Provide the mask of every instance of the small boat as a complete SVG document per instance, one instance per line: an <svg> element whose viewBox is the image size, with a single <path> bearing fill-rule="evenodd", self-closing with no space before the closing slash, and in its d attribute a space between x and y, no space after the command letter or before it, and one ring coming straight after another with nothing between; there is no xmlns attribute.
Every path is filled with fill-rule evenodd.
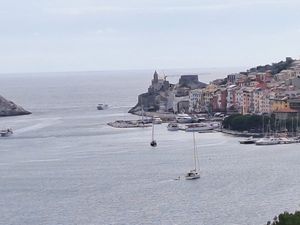
<svg viewBox="0 0 300 225"><path fill-rule="evenodd" d="M152 147L156 147L157 146L157 142L154 140L153 141L152 140L150 144Z"/></svg>
<svg viewBox="0 0 300 225"><path fill-rule="evenodd" d="M152 122L155 124L161 124L162 122L162 120L158 117L153 117Z"/></svg>
<svg viewBox="0 0 300 225"><path fill-rule="evenodd" d="M1 130L0 132L0 136L3 137L7 137L13 134L13 133L12 129L8 128L8 129Z"/></svg>
<svg viewBox="0 0 300 225"><path fill-rule="evenodd" d="M198 123L196 124L192 124L186 125L185 131L188 132L200 132L211 131L215 128L209 124L205 123Z"/></svg>
<svg viewBox="0 0 300 225"><path fill-rule="evenodd" d="M179 127L177 123L169 123L167 127L168 131L178 131L179 129Z"/></svg>
<svg viewBox="0 0 300 225"><path fill-rule="evenodd" d="M214 122L210 123L210 125L211 126L215 129L220 128L221 124L218 122Z"/></svg>
<svg viewBox="0 0 300 225"><path fill-rule="evenodd" d="M100 110L104 110L108 108L108 105L106 104L98 104L97 109Z"/></svg>
<svg viewBox="0 0 300 225"><path fill-rule="evenodd" d="M191 123L193 121L192 117L188 116L190 115L184 114L178 114L176 117L176 121L179 123Z"/></svg>
<svg viewBox="0 0 300 225"><path fill-rule="evenodd" d="M288 144L297 143L297 141L293 138L281 137L279 138L280 144Z"/></svg>
<svg viewBox="0 0 300 225"><path fill-rule="evenodd" d="M256 139L251 136L252 137L247 138L243 140L238 141L241 143L239 144L255 144L257 140L258 139Z"/></svg>
<svg viewBox="0 0 300 225"><path fill-rule="evenodd" d="M258 145L275 145L280 144L280 140L279 138L271 137L264 137L266 138L262 138L258 140L257 140L255 144Z"/></svg>
<svg viewBox="0 0 300 225"><path fill-rule="evenodd" d="M187 180L191 180L198 179L200 178L200 174L201 173L197 172L197 167L199 167L199 162L196 146L195 138L195 134L193 131L193 140L194 148L193 152L194 164L194 169L190 170L190 172L189 172L185 175L185 179Z"/></svg>

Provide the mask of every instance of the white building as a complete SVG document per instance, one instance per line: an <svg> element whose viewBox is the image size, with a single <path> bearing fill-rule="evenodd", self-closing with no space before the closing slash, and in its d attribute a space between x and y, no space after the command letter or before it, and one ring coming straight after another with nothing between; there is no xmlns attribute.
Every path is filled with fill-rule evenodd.
<svg viewBox="0 0 300 225"><path fill-rule="evenodd" d="M191 90L189 96L189 112L201 112L202 108L201 110L202 107L201 107L204 103L203 89L193 89L195 90Z"/></svg>
<svg viewBox="0 0 300 225"><path fill-rule="evenodd" d="M228 85L227 92L227 98L226 96L227 105L226 107L227 111L232 111L230 110L235 109L237 108L236 103L237 102L236 95L237 86L235 85L230 85L229 87Z"/></svg>
<svg viewBox="0 0 300 225"><path fill-rule="evenodd" d="M269 94L269 90L267 89L258 88L254 90L253 95L253 102L254 110L253 110L255 114L271 113L270 112L270 105Z"/></svg>

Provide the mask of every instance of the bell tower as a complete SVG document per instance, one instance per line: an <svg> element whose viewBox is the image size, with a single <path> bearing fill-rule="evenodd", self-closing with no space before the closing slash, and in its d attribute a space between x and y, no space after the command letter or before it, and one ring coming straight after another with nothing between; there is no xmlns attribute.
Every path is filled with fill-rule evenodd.
<svg viewBox="0 0 300 225"><path fill-rule="evenodd" d="M153 78L154 83L158 83L158 74L156 70L155 70Z"/></svg>

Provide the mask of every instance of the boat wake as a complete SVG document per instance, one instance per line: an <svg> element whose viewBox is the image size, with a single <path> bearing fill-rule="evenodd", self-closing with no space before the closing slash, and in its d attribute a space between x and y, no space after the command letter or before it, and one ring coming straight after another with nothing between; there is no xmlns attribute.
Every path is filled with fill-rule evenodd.
<svg viewBox="0 0 300 225"><path fill-rule="evenodd" d="M52 126L57 124L60 123L61 123L60 118L54 118L50 119L45 119L45 121L39 123L26 127L15 130L15 136L21 134L31 131L42 129L46 127Z"/></svg>

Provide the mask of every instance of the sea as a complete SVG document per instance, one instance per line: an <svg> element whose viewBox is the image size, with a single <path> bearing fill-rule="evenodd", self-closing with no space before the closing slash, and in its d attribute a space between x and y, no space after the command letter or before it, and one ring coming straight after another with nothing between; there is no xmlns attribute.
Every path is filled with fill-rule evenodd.
<svg viewBox="0 0 300 225"><path fill-rule="evenodd" d="M0 139L0 224L7 225L169 225L262 225L284 211L294 212L300 208L300 144L268 146L239 145L240 138L218 133L196 133L196 145L200 164L201 178L197 180L184 180L184 174L193 168L193 137L191 133L167 131L167 124L155 125L154 136L158 144L156 148L150 146L152 128L112 128L106 124L114 120L137 119L139 118L126 112L137 103L138 94L145 92L150 84L154 71L102 71L96 72L43 73L31 74L0 74L0 94L31 111L31 115L0 118L0 129L11 128L15 131L12 136ZM200 73L199 80L206 82L219 77L215 73ZM178 81L179 77L177 73L169 71L167 79ZM102 111L95 109L98 103L108 104L110 108Z"/></svg>

